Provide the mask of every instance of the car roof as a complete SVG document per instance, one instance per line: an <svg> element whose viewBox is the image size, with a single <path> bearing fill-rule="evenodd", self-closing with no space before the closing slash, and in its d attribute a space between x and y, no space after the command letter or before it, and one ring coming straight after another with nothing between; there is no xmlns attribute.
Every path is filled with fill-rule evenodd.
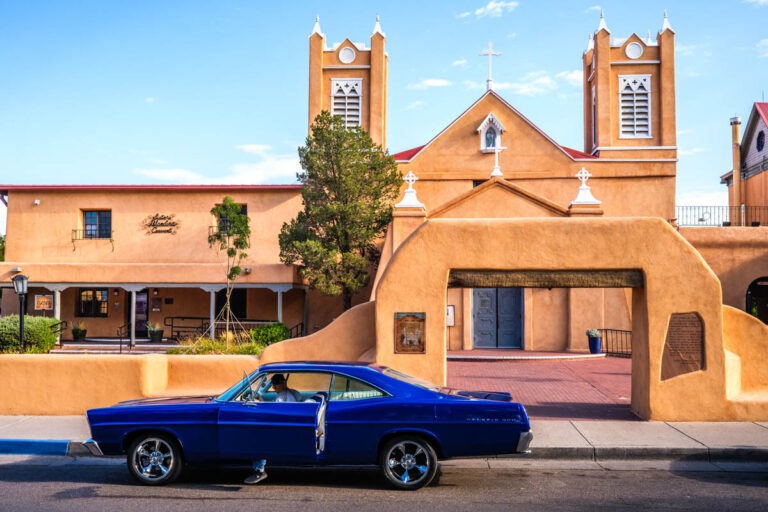
<svg viewBox="0 0 768 512"><path fill-rule="evenodd" d="M259 371L274 371L278 370L283 371L321 370L332 371L345 371L361 369L368 369L380 372L386 367L377 364L357 361L289 361L287 362L276 362L263 365L259 367Z"/></svg>

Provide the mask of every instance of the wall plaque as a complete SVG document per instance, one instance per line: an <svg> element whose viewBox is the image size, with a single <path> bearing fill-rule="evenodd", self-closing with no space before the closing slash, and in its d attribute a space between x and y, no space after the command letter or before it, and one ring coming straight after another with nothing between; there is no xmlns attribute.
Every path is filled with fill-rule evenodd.
<svg viewBox="0 0 768 512"><path fill-rule="evenodd" d="M170 234L175 235L180 225L179 221L175 219L175 214L161 214L157 213L146 218L143 223L147 234Z"/></svg>
<svg viewBox="0 0 768 512"><path fill-rule="evenodd" d="M670 316L662 359L661 380L665 380L688 373L705 369L704 326L701 318L698 313L675 313Z"/></svg>
<svg viewBox="0 0 768 512"><path fill-rule="evenodd" d="M425 353L425 342L424 338L425 332L425 322L426 314L423 312L405 312L401 313L395 313L395 331L394 335L395 353Z"/></svg>
<svg viewBox="0 0 768 512"><path fill-rule="evenodd" d="M53 310L53 295L34 295L34 310Z"/></svg>

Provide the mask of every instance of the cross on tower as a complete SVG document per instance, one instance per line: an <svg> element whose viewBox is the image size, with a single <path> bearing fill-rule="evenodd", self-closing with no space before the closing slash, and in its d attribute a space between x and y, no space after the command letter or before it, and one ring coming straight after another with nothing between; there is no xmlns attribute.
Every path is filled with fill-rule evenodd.
<svg viewBox="0 0 768 512"><path fill-rule="evenodd" d="M409 171L409 172L403 179L408 185L408 189L411 190L413 189L413 185L418 179L416 175L411 171Z"/></svg>
<svg viewBox="0 0 768 512"><path fill-rule="evenodd" d="M487 49L483 51L478 55L483 56L488 56L488 69L487 90L493 90L492 67L492 58L496 56L500 56L502 52L494 51L493 46L491 41L489 41Z"/></svg>

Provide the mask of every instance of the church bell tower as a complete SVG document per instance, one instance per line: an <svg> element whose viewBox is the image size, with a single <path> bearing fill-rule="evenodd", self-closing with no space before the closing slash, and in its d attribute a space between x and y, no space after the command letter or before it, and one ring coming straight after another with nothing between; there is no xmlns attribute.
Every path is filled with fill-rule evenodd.
<svg viewBox="0 0 768 512"><path fill-rule="evenodd" d="M646 39L634 34L627 38L613 40L602 13L598 29L591 37L583 57L584 94L584 152L604 158L643 158L676 159L676 149L674 35L665 13L662 27L654 41L649 33Z"/></svg>
<svg viewBox="0 0 768 512"><path fill-rule="evenodd" d="M325 36L320 28L319 17L315 23L314 28L309 38L309 88L308 125L310 126L318 114L323 110L342 117L348 127L359 126L368 132L375 143L379 144L386 150L387 65L388 57L385 51L385 37L377 17L369 48L363 43L356 43L347 39L330 47L326 46Z"/></svg>

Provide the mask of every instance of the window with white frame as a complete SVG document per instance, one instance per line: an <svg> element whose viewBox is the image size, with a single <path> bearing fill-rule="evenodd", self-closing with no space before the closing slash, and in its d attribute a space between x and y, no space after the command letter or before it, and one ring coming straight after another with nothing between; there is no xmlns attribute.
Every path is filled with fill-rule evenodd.
<svg viewBox="0 0 768 512"><path fill-rule="evenodd" d="M651 75L619 75L620 129L620 138L644 138L651 137Z"/></svg>
<svg viewBox="0 0 768 512"><path fill-rule="evenodd" d="M332 82L332 115L340 116L344 120L346 128L357 126L361 126L362 79L334 79Z"/></svg>

